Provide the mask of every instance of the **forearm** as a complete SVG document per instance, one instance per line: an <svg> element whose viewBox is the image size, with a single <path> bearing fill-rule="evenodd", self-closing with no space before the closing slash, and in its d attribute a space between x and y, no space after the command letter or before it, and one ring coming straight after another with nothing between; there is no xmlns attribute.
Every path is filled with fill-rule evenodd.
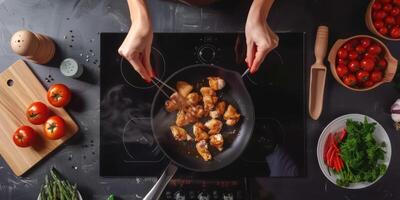
<svg viewBox="0 0 400 200"><path fill-rule="evenodd" d="M256 20L266 20L266 19L268 16L270 10L274 2L274 0L253 0L253 2L251 6L249 11L248 18Z"/></svg>
<svg viewBox="0 0 400 200"><path fill-rule="evenodd" d="M132 24L135 24L140 23L146 25L150 28L151 22L150 16L147 9L147 4L146 0L127 0L129 8L131 20L132 20Z"/></svg>

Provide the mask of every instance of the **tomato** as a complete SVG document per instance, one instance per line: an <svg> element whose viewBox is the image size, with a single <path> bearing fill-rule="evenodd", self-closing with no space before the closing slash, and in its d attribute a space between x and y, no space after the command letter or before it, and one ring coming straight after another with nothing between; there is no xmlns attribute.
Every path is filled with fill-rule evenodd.
<svg viewBox="0 0 400 200"><path fill-rule="evenodd" d="M366 47L365 49L362 45L357 45L355 49L357 53L361 54L365 52L366 51Z"/></svg>
<svg viewBox="0 0 400 200"><path fill-rule="evenodd" d="M375 65L375 61L373 59L369 58L364 58L360 63L361 68L364 70L369 72L373 70Z"/></svg>
<svg viewBox="0 0 400 200"><path fill-rule="evenodd" d="M44 131L46 138L50 139L51 140L55 140L60 138L64 136L65 134L65 123L63 119L61 117L57 116L53 116L49 118L48 119L44 126Z"/></svg>
<svg viewBox="0 0 400 200"><path fill-rule="evenodd" d="M373 16L374 16L375 19L382 20L387 16L387 13L385 11L381 10L374 12Z"/></svg>
<svg viewBox="0 0 400 200"><path fill-rule="evenodd" d="M359 43L360 45L359 39L355 38L354 38L349 41L348 42L352 48L353 47L354 47L358 45Z"/></svg>
<svg viewBox="0 0 400 200"><path fill-rule="evenodd" d="M347 58L348 55L348 51L346 49L342 48L340 48L337 53L337 55L338 57L343 59Z"/></svg>
<svg viewBox="0 0 400 200"><path fill-rule="evenodd" d="M348 74L348 68L344 65L339 65L336 67L336 71L339 77L341 78Z"/></svg>
<svg viewBox="0 0 400 200"><path fill-rule="evenodd" d="M396 23L395 18L392 16L387 16L385 19L385 23L388 25L392 25Z"/></svg>
<svg viewBox="0 0 400 200"><path fill-rule="evenodd" d="M40 102L33 102L28 108L26 112L26 116L28 120L29 121L33 124L37 125L42 124L46 121L50 113L50 111L46 105L44 103Z"/></svg>
<svg viewBox="0 0 400 200"><path fill-rule="evenodd" d="M349 50L348 56L350 60L356 60L358 57L358 53L356 51L352 50L350 52Z"/></svg>
<svg viewBox="0 0 400 200"><path fill-rule="evenodd" d="M363 83L363 87L368 88L372 87L374 84L374 82L370 80L368 80Z"/></svg>
<svg viewBox="0 0 400 200"><path fill-rule="evenodd" d="M354 86L357 82L357 81L355 76L351 74L350 74L346 76L345 76L343 80L344 83L349 86Z"/></svg>
<svg viewBox="0 0 400 200"><path fill-rule="evenodd" d="M36 133L31 127L27 126L22 126L16 130L13 135L13 140L16 145L20 147L28 147L32 145L37 135Z"/></svg>
<svg viewBox="0 0 400 200"><path fill-rule="evenodd" d="M395 7L390 11L390 15L394 16L398 16L396 15L400 14L400 8L396 7Z"/></svg>
<svg viewBox="0 0 400 200"><path fill-rule="evenodd" d="M360 82L364 82L368 80L369 78L369 73L366 71L359 71L358 73L357 71L356 77L357 75L357 80Z"/></svg>
<svg viewBox="0 0 400 200"><path fill-rule="evenodd" d="M385 3L389 3L393 0L380 0L381 2L385 4Z"/></svg>
<svg viewBox="0 0 400 200"><path fill-rule="evenodd" d="M367 52L367 53L364 54L363 58L369 58L374 60L375 62L377 59L377 55L373 54Z"/></svg>
<svg viewBox="0 0 400 200"><path fill-rule="evenodd" d="M376 29L380 29L380 28L384 27L384 23L383 20L376 20L375 22L374 20L374 25Z"/></svg>
<svg viewBox="0 0 400 200"><path fill-rule="evenodd" d="M400 25L400 16L397 16L396 19L396 24L399 25Z"/></svg>
<svg viewBox="0 0 400 200"><path fill-rule="evenodd" d="M372 6L372 9L375 10L380 10L382 8L382 4L376 1L375 1Z"/></svg>
<svg viewBox="0 0 400 200"><path fill-rule="evenodd" d="M347 42L349 43L346 43L341 47L346 50L351 50L352 48L352 47L351 43Z"/></svg>
<svg viewBox="0 0 400 200"><path fill-rule="evenodd" d="M400 0L393 0L393 2L395 5L400 6Z"/></svg>
<svg viewBox="0 0 400 200"><path fill-rule="evenodd" d="M47 98L50 104L51 104L56 107L63 107L67 105L70 101L71 97L71 93L70 89L66 86L62 84L53 84L49 89L47 94Z"/></svg>
<svg viewBox="0 0 400 200"><path fill-rule="evenodd" d="M380 54L382 51L382 49L380 45L376 44L373 45L372 45L368 48L368 52L372 54Z"/></svg>
<svg viewBox="0 0 400 200"><path fill-rule="evenodd" d="M378 61L377 68L382 71L386 70L387 66L387 61L384 59L382 59Z"/></svg>
<svg viewBox="0 0 400 200"><path fill-rule="evenodd" d="M371 39L369 38L362 38L361 41L361 46L365 48L368 48L369 47L371 43Z"/></svg>
<svg viewBox="0 0 400 200"><path fill-rule="evenodd" d="M358 61L354 60L352 62L351 60L349 64L348 65L348 69L352 72L356 72L358 71L360 67L360 63Z"/></svg>
<svg viewBox="0 0 400 200"><path fill-rule="evenodd" d="M390 36L393 38L400 38L400 28L398 27L393 27L390 31Z"/></svg>
<svg viewBox="0 0 400 200"><path fill-rule="evenodd" d="M385 3L383 6L383 10L386 12L390 12L391 11L393 7L392 4L388 3Z"/></svg>
<svg viewBox="0 0 400 200"><path fill-rule="evenodd" d="M347 59L338 58L337 61L338 64L342 64L347 65L348 62Z"/></svg>
<svg viewBox="0 0 400 200"><path fill-rule="evenodd" d="M378 32L382 34L382 35L386 35L388 33L388 29L385 27L383 27L379 29L378 28Z"/></svg>
<svg viewBox="0 0 400 200"><path fill-rule="evenodd" d="M370 76L370 80L376 83L381 81L383 77L383 75L381 71L375 71L373 72L372 72Z"/></svg>

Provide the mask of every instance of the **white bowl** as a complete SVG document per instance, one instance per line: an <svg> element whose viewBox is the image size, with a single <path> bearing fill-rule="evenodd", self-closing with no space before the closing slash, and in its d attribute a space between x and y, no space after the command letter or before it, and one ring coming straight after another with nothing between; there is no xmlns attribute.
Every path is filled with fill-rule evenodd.
<svg viewBox="0 0 400 200"><path fill-rule="evenodd" d="M346 125L346 121L349 119L356 121L363 122L366 115L356 114L348 114L337 118L327 125L321 134L318 141L317 150L317 156L319 165L323 173L327 179L336 185L337 176L333 173L328 173L328 170L323 158L324 146L327 139L329 133L337 132L343 129ZM386 147L383 148L386 152L384 159L382 163L389 167L391 156L391 144L388 136L386 132L382 126L375 120L370 117L366 116L369 123L374 122L376 123L374 135L375 140L379 143L384 142L386 143ZM383 176L379 176L374 182L363 182L350 184L348 187L339 186L348 189L358 189L365 188L373 184L379 180Z"/></svg>

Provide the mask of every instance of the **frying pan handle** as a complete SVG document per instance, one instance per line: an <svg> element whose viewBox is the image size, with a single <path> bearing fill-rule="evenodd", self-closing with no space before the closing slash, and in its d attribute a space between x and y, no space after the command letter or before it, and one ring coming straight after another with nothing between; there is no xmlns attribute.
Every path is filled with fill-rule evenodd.
<svg viewBox="0 0 400 200"><path fill-rule="evenodd" d="M171 161L166 168L161 176L153 187L143 199L144 200L158 200L161 195L164 189L167 185L171 179L175 174L177 170L177 166L175 166Z"/></svg>

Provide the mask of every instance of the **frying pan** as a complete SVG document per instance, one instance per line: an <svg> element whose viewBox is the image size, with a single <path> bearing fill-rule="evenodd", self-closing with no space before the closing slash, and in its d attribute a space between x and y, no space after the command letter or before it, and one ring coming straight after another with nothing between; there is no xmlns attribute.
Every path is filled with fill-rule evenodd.
<svg viewBox="0 0 400 200"><path fill-rule="evenodd" d="M239 157L246 147L251 137L255 121L254 109L252 100L239 73L213 65L201 64L196 64L185 67L179 70L166 79L165 83L171 86L175 86L177 81L186 81L194 85L196 92L201 86L201 81L206 79L209 76L218 76L225 80L226 85L222 92L222 99L236 107L241 115L241 120L233 127L224 127L221 132L224 136L224 150L221 152L213 151L213 147L208 147L213 157L210 161L205 161L197 154L194 141L184 142L179 142L174 139L170 131L170 126L175 124L176 112L170 113L164 109L164 104L167 98L159 89L154 98L151 111L151 122L153 135L160 148L171 161L158 181L144 199L147 200L158 198L169 181L174 175L178 166L196 172L205 172L218 170L230 164ZM200 84L196 86L196 82ZM191 130L187 132L191 134Z"/></svg>

